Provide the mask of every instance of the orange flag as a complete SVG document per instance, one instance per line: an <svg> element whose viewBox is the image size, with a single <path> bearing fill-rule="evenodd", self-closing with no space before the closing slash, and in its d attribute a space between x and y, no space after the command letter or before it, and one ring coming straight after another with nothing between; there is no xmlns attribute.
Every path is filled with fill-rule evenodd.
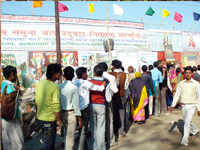
<svg viewBox="0 0 200 150"><path fill-rule="evenodd" d="M44 2L40 1L33 1L33 8L42 7L42 3Z"/></svg>

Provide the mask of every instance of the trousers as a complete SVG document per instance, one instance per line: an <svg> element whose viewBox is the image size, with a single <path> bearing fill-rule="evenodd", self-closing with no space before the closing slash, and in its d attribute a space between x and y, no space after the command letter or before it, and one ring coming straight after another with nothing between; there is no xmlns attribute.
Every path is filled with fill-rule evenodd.
<svg viewBox="0 0 200 150"><path fill-rule="evenodd" d="M182 113L184 121L184 132L181 143L183 145L188 145L188 138L190 134L190 133L194 135L198 132L199 132L199 130L192 122L192 118L195 112L195 110L197 106L197 104L182 104Z"/></svg>

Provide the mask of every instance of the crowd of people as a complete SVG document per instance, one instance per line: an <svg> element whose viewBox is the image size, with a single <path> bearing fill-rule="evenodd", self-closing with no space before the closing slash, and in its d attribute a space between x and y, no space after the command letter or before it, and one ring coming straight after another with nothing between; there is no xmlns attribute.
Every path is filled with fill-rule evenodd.
<svg viewBox="0 0 200 150"><path fill-rule="evenodd" d="M196 107L198 108L198 114L200 117L200 92L199 88L200 76L200 65L197 67L185 67L182 72L180 68L175 68L173 64L167 65L163 65L161 59L148 66L144 65L141 67L142 73L138 72L135 73L133 66L129 66L127 70L130 73L125 73L120 60L112 60L112 72L107 72L108 68L107 64L103 62L95 66L93 70L94 77L88 81L87 70L85 67L80 67L75 70L69 66L63 69L60 64L52 64L48 65L46 75L47 78L38 82L36 88L35 100L37 108L37 122L42 132L43 144L43 150L54 150L55 146L56 132L60 130L61 124L64 126L66 139L65 137L64 145L65 149L73 149L75 144L75 133L77 128L79 132L77 150L83 150L87 149L96 150L105 150L117 145L119 139L127 137L125 130L127 117L134 122L138 124L143 124L148 119L154 116L159 117L162 115L169 115L169 111L172 111L176 107L182 107L184 122L184 135L181 144L181 148L188 147L188 138L191 130L194 138L199 137L200 131L191 121ZM2 136L4 149L24 149L23 135L19 120L19 110L18 108L15 117L11 120L2 119ZM3 94L4 88L7 87L7 93L13 93L12 89L19 90L19 86L15 82L17 79L17 72L16 67L8 66L3 69L3 74L5 78L1 85L1 94ZM89 148L86 144L86 138L90 131L92 143ZM65 80L62 84L56 85L55 81L60 79L63 74ZM74 81L75 72L78 79ZM126 117L126 110L130 110L128 114Z"/></svg>

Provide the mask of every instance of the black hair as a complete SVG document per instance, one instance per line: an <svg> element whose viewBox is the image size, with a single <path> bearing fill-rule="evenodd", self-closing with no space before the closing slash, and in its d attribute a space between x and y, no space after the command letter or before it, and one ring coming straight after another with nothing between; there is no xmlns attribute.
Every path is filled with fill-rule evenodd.
<svg viewBox="0 0 200 150"><path fill-rule="evenodd" d="M66 79L67 80L72 80L74 76L74 70L71 66L67 66L64 70L64 76Z"/></svg>
<svg viewBox="0 0 200 150"><path fill-rule="evenodd" d="M124 67L122 65L121 69L124 73L125 70Z"/></svg>
<svg viewBox="0 0 200 150"><path fill-rule="evenodd" d="M3 74L6 79L10 77L11 73L16 74L17 73L17 69L15 67L11 66L5 66L7 67L3 68Z"/></svg>
<svg viewBox="0 0 200 150"><path fill-rule="evenodd" d="M176 68L176 74L177 76L179 72L180 74L180 68Z"/></svg>
<svg viewBox="0 0 200 150"><path fill-rule="evenodd" d="M158 65L162 63L162 60L158 60Z"/></svg>
<svg viewBox="0 0 200 150"><path fill-rule="evenodd" d="M104 62L100 63L99 62L99 66L103 68L104 71L107 71L108 67L108 65Z"/></svg>
<svg viewBox="0 0 200 150"><path fill-rule="evenodd" d="M154 67L158 67L159 64L158 61L155 61L154 63Z"/></svg>
<svg viewBox="0 0 200 150"><path fill-rule="evenodd" d="M113 66L117 69L119 69L121 67L122 63L122 62L116 59L114 60L113 60L111 65Z"/></svg>
<svg viewBox="0 0 200 150"><path fill-rule="evenodd" d="M187 66L185 69L185 73L187 70L191 70L189 71L193 72L193 70L191 66Z"/></svg>
<svg viewBox="0 0 200 150"><path fill-rule="evenodd" d="M147 72L147 66L145 65L142 66L142 71L145 72Z"/></svg>
<svg viewBox="0 0 200 150"><path fill-rule="evenodd" d="M200 65L198 65L197 68L200 72Z"/></svg>
<svg viewBox="0 0 200 150"><path fill-rule="evenodd" d="M76 69L76 74L78 78L78 79L82 78L82 74L86 72L87 72L87 68L83 67L80 67Z"/></svg>
<svg viewBox="0 0 200 150"><path fill-rule="evenodd" d="M96 65L93 70L96 74L96 75L101 77L103 74L103 68L101 66L97 65Z"/></svg>
<svg viewBox="0 0 200 150"><path fill-rule="evenodd" d="M195 66L193 66L193 73L195 71L196 72L197 71L197 67Z"/></svg>
<svg viewBox="0 0 200 150"><path fill-rule="evenodd" d="M47 67L47 71L46 76L48 79L52 79L54 72L55 74L61 71L61 65L59 64L49 64Z"/></svg>
<svg viewBox="0 0 200 150"><path fill-rule="evenodd" d="M150 71L151 70L153 69L153 65L149 65L148 67Z"/></svg>
<svg viewBox="0 0 200 150"><path fill-rule="evenodd" d="M163 70L161 65L160 67L159 65L158 69L163 75Z"/></svg>

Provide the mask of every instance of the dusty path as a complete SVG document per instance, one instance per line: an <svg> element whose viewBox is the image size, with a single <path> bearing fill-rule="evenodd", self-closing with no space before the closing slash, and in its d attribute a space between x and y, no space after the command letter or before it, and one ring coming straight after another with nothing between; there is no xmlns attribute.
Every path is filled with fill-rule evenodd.
<svg viewBox="0 0 200 150"><path fill-rule="evenodd" d="M130 127L128 131L128 136L127 138L119 139L119 144L111 149L112 150L175 150L179 149L180 143L182 137L183 127L183 123L181 110L176 110L171 114L167 116L157 117L153 117L153 119L148 119L145 124L140 125L133 123ZM36 137L38 138L25 142L25 146L27 150L37 150L42 147L39 141L42 138L40 137ZM193 140L189 138L189 147L185 150L200 150L200 137L197 137L199 138ZM198 117L196 111L195 114L193 118L193 122L200 130L200 117ZM63 139L58 134L57 138L58 137L56 141L58 142ZM173 120L177 122L173 125L168 123Z"/></svg>

